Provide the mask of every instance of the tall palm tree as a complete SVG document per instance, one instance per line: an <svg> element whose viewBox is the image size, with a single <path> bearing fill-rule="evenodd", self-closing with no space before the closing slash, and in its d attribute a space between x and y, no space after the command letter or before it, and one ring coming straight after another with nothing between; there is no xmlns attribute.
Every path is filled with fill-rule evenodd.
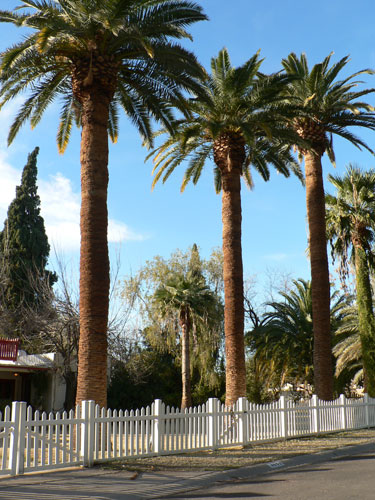
<svg viewBox="0 0 375 500"><path fill-rule="evenodd" d="M27 90L26 99L11 127L8 140L10 144L27 119L34 127L40 120L46 108L57 97L63 98L57 140L61 152L65 150L74 120L81 128L81 190L82 194L81 217L80 292L80 337L77 402L86 399L94 399L100 405L106 405L107 349L106 333L108 312L109 272L107 233L108 134L114 142L118 132L118 112L121 107L145 139L151 139L150 117L160 120L169 130L172 125L171 104L183 104L182 89L199 89L195 78L203 72L193 55L171 40L190 37L185 28L195 22L206 18L199 6L192 2L179 0L20 0L20 6L25 12L0 10L0 21L31 29L23 40L1 54L0 94L1 106Z"/></svg>
<svg viewBox="0 0 375 500"><path fill-rule="evenodd" d="M188 408L192 406L191 387L190 354L190 333L192 328L198 330L209 320L210 314L217 314L217 299L207 286L202 278L196 276L192 273L188 273L186 277L182 275L177 275L155 291L154 298L163 316L167 315L172 311L178 313L178 321L181 332L181 360L182 382L182 395L181 408Z"/></svg>
<svg viewBox="0 0 375 500"><path fill-rule="evenodd" d="M348 57L342 58L338 63L330 65L331 54L320 63L315 65L309 70L307 59L304 53L299 58L292 52L282 63L287 74L295 77L288 87L288 94L294 103L301 106L301 116L293 121L296 132L304 139L310 142L310 146L304 146L299 153L305 157L305 167L307 214L309 229L309 248L311 269L314 328L314 354L315 390L321 399L330 400L333 396L333 372L331 360L330 311L330 289L325 226L325 204L322 171L322 157L326 151L331 163L335 160L331 135L336 134L347 140L360 149L364 148L372 152L371 148L348 129L354 126L375 130L375 117L372 106L361 100L362 97L374 91L374 89L354 90L359 82L354 79L361 73L373 74L370 70L366 69L340 80L338 78L340 71L344 69L348 61Z"/></svg>
<svg viewBox="0 0 375 500"><path fill-rule="evenodd" d="M250 166L254 167L266 181L270 177L269 165L273 165L277 171L289 177L290 169L300 173L287 144L293 134L286 126L284 116L287 111L280 98L280 94L287 80L286 76L280 74L267 77L259 73L261 61L258 53L238 68L232 67L227 50L223 49L211 63L212 74L204 82L204 91L189 103L191 116L180 120L174 134L168 136L164 143L148 156L154 156L155 174L153 185L161 178L165 181L176 167L184 161L189 160L182 186L182 191L190 180L196 185L206 162L213 158L216 192L222 192L222 205L225 313L226 389L226 404L230 405L246 393L244 342L243 268L241 242L241 177L252 187Z"/></svg>
<svg viewBox="0 0 375 500"><path fill-rule="evenodd" d="M375 397L375 322L372 299L372 292L370 278L370 270L374 265L373 245L375 240L375 169L364 172L357 167L349 165L343 177L329 175L328 179L337 189L336 196L326 195L327 217L327 234L331 242L333 255L340 259L342 274L345 274L350 256L355 266L355 268L359 331L361 341L364 372L365 388L371 397Z"/></svg>

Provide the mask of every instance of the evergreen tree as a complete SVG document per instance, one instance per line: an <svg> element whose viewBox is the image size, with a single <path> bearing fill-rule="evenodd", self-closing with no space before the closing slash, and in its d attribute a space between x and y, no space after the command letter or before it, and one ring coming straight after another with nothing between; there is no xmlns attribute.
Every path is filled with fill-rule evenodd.
<svg viewBox="0 0 375 500"><path fill-rule="evenodd" d="M29 308L36 309L42 307L45 287L51 287L57 280L57 276L46 269L50 248L45 230L44 221L40 213L40 199L37 193L37 156L40 148L35 148L33 152L29 154L27 163L23 169L21 185L16 187L16 196L9 207L3 230L0 234L0 246L2 275L4 276L2 306L13 313L19 313L22 308ZM17 324L22 320L17 314Z"/></svg>

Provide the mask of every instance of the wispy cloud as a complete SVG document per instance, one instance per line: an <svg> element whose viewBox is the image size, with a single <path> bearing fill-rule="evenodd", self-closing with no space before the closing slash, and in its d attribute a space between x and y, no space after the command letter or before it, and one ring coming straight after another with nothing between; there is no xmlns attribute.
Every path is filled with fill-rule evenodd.
<svg viewBox="0 0 375 500"><path fill-rule="evenodd" d="M41 201L41 213L45 221L46 231L51 245L63 251L73 251L79 249L80 241L79 216L80 210L80 193L74 192L71 181L60 173L45 180L39 180L38 185L38 191ZM0 220L5 220L8 206L15 195L15 187L20 184L21 172L15 169L2 159L0 150ZM108 238L110 243L117 243L125 241L142 241L147 237L129 228L125 223L117 220L109 219Z"/></svg>
<svg viewBox="0 0 375 500"><path fill-rule="evenodd" d="M38 179L38 191L41 201L41 213L45 221L46 231L51 245L61 251L74 251L79 249L80 241L79 216L80 210L80 193L75 191L69 178L60 173L45 179ZM2 223L6 218L8 206L15 197L15 187L20 184L22 170L11 165L7 150L0 145L0 231L2 227ZM108 238L110 243L117 243L125 241L140 241L146 239L147 237L134 231L121 221L109 219ZM14 110L8 107L1 111L2 125L0 133L0 144L6 144L6 130L8 130L10 120ZM26 163L27 155L22 165Z"/></svg>

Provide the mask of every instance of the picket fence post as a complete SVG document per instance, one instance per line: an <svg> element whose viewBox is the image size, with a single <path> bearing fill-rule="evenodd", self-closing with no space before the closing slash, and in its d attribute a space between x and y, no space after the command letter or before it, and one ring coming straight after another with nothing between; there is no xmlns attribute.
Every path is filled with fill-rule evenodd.
<svg viewBox="0 0 375 500"><path fill-rule="evenodd" d="M239 418L238 439L238 444L247 445L248 443L248 428L247 424L248 418L247 420L248 410L248 400L244 397L239 398L237 403L238 405Z"/></svg>
<svg viewBox="0 0 375 500"><path fill-rule="evenodd" d="M10 452L9 461L12 477L24 473L24 454L25 432L26 412L27 402L12 402L11 420L13 423L13 428L10 440Z"/></svg>
<svg viewBox="0 0 375 500"><path fill-rule="evenodd" d="M208 443L209 447L213 450L217 449L218 445L218 404L219 402L217 398L209 398L208 403Z"/></svg>
<svg viewBox="0 0 375 500"><path fill-rule="evenodd" d="M344 394L341 394L340 396L341 414L341 419L342 429L346 430L347 428L347 421L346 402L346 398Z"/></svg>
<svg viewBox="0 0 375 500"><path fill-rule="evenodd" d="M317 395L313 395L311 399L311 404L313 421L313 425L312 432L316 434L319 434L320 430L320 422L319 405L319 401Z"/></svg>
<svg viewBox="0 0 375 500"><path fill-rule="evenodd" d="M87 467L92 467L94 462L94 449L95 435L94 437L95 421L94 417L95 415L95 402L92 400L86 400L81 402L81 417L83 421L81 429L81 453L83 461L83 465Z"/></svg>
<svg viewBox="0 0 375 500"><path fill-rule="evenodd" d="M281 411L280 414L280 433L282 438L287 438L288 436L288 427L287 408L286 399L284 395L281 395L279 401L279 407Z"/></svg>
<svg viewBox="0 0 375 500"><path fill-rule="evenodd" d="M369 397L367 393L365 395L364 393L363 403L365 407L365 424L368 429L370 427L369 416Z"/></svg>
<svg viewBox="0 0 375 500"><path fill-rule="evenodd" d="M154 407L154 414L155 420L154 418L153 433L153 450L156 454L160 454L163 452L164 430L164 421L163 417L165 412L163 401L159 399L155 399L153 407Z"/></svg>

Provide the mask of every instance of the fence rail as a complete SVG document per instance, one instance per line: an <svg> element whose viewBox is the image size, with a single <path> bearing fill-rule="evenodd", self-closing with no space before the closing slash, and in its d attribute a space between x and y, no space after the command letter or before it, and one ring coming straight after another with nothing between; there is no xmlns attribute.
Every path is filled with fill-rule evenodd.
<svg viewBox="0 0 375 500"><path fill-rule="evenodd" d="M205 450L294 437L375 426L375 400L366 395L361 399L348 399L343 396L334 401L319 401L315 395L311 400L301 403L295 403L282 397L278 401L265 405L250 404L245 398L240 398L235 405L227 408L216 399L209 399L207 403L194 408L184 410L167 407L158 399L151 406L134 411L122 411L101 409L91 401L85 401L73 411L53 414L35 412L23 402L13 402L0 417L0 475L17 475L25 473L81 465L90 466L94 463L129 457L139 457L181 453L193 450Z"/></svg>

